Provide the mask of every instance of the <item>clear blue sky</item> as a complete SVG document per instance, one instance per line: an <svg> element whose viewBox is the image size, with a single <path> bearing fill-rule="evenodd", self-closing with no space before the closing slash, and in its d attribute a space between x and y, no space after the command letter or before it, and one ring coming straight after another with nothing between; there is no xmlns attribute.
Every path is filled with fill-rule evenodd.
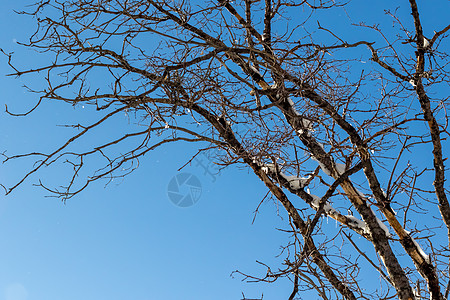
<svg viewBox="0 0 450 300"><path fill-rule="evenodd" d="M43 190L32 186L38 178L32 178L9 197L0 197L0 300L102 300L131 299L136 300L171 299L240 299L243 291L248 298L258 298L264 292L264 299L287 299L291 291L289 281L270 285L242 283L241 277L231 278L230 274L235 270L261 275L266 271L254 261L275 262L281 244L286 242L288 235L275 229L286 228L286 214L277 215L277 205L270 202L263 203L256 221L252 226L253 213L266 191L263 184L245 170L230 169L222 172L214 179L199 166L189 166L183 171L195 174L202 184L201 198L193 207L179 208L170 202L167 193L167 184L195 150L179 143L156 151L142 160L140 168L121 182L114 182L105 188L102 184L96 184L64 205L59 199L45 197ZM46 105L27 118L14 118L3 113L4 104L17 109L25 105L32 105L34 96L21 87L23 79L5 78L5 74L9 72L5 57L0 57L0 108L0 149L15 154L37 149L52 149L67 135L65 130L54 125L87 118L82 111L70 107ZM25 39L34 27L32 20L14 14L11 9L19 9L32 1L2 1L0 7L0 47L7 52L16 52L16 58L24 64L38 63L46 57L24 51L14 41ZM431 35L430 22L435 21L440 25L448 21L448 9L433 10L422 6L425 35ZM0 182L13 183L25 170L25 163L16 162L0 168ZM383 6L373 7L373 1L360 1L360 6L348 12L350 16L382 16ZM40 176L49 181L57 179L62 175L44 171ZM406 8L409 1L400 1ZM334 25L338 30L340 25L337 20Z"/></svg>
<svg viewBox="0 0 450 300"><path fill-rule="evenodd" d="M253 212L266 192L263 185L245 171L229 170L212 179L201 167L192 166L183 170L197 176L202 185L202 196L193 207L179 208L170 202L167 193L167 184L195 150L186 151L186 144L179 144L153 152L143 160L139 169L123 181L111 183L106 189L101 183L96 185L64 205L59 199L45 197L43 190L32 186L38 178L33 178L9 197L0 196L0 300L108 300L131 299L135 300L172 299L240 299L243 291L247 297L256 298L264 294L265 299L273 299L290 294L290 286L266 286L241 282L242 277L231 278L230 274L237 269L250 272L266 272L256 264L255 260L270 262L279 252L279 246L286 241L287 235L274 229L284 227L284 222L276 215L277 207L271 203L262 206L260 215L252 226ZM5 58L1 56L0 75L1 102L0 125L0 142L2 151L7 148L8 153L22 153L27 150L52 149L66 136L67 130L54 126L86 119L83 112L70 107L46 105L28 118L13 118L3 113L4 103L13 110L33 104L35 98L21 87L23 80L4 77L9 71ZM46 59L41 55L24 51L14 41L25 39L34 28L33 22L25 17L15 15L11 9L19 9L30 1L3 1L0 5L0 27L8 29L0 31L0 47L7 52L14 52L22 65L37 63ZM0 182L14 183L25 170L26 163L17 162L0 168ZM57 179L62 174L44 173L43 178L48 181Z"/></svg>

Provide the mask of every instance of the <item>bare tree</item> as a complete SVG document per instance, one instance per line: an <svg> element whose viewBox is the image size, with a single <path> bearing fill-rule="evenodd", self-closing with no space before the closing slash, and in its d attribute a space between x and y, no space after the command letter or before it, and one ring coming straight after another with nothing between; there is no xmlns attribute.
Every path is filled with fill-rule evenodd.
<svg viewBox="0 0 450 300"><path fill-rule="evenodd" d="M288 213L292 239L285 248L282 266L267 266L267 274L240 274L250 280L271 282L288 277L294 286L289 300L301 296L304 290L314 290L321 299L447 299L450 291L449 262L450 214L445 162L448 117L449 54L448 25L441 28L426 28L432 35L425 37L416 0L398 2L402 6L379 17L392 29L358 20L352 24L345 15L341 18L344 25L330 28L324 18L331 13L352 9L352 4L329 0L241 0L196 1L172 0L41 0L26 12L37 22L37 30L24 45L44 53L53 59L46 65L30 68L19 67L7 52L14 76L37 74L45 77L48 86L38 91L39 100L29 114L44 101L58 101L73 105L88 105L96 108L99 119L91 124L74 124L75 135L49 153L35 152L5 157L5 162L32 156L36 162L16 185L5 188L8 195L42 168L63 161L71 163L73 172L62 190L40 183L42 187L65 201L83 190L92 182L124 176L137 167L139 159L154 149L170 143L196 142L200 153L213 151L214 161L224 167L238 165L248 169L266 186L271 197L280 203ZM140 129L122 134L82 151L74 145L124 111L128 112ZM373 285L365 277L380 276L380 284ZM326 218L333 218L339 226L327 225ZM120 144L129 150L125 153L116 150ZM354 39L362 33L368 40Z"/></svg>

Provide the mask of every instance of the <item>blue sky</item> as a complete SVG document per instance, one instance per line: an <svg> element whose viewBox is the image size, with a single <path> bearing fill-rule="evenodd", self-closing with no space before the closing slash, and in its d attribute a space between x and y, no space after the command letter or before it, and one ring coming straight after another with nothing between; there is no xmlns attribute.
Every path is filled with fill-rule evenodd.
<svg viewBox="0 0 450 300"><path fill-rule="evenodd" d="M262 292L269 299L288 294L290 289L243 283L241 277L231 278L230 274L237 269L250 272L265 271L255 263L256 259L269 262L280 252L278 248L287 236L274 228L283 226L282 218L276 216L277 207L269 203L262 206L261 213L252 226L253 212L265 193L264 186L246 172L231 170L212 178L199 166L188 167L183 171L195 174L202 184L202 195L197 204L188 208L179 208L170 202L167 195L167 184L194 151L181 144L156 151L142 161L140 168L124 180L105 187L100 183L65 204L54 198L45 198L47 194L32 185L37 178L33 178L16 192L6 198L2 196L0 204L0 267L0 299L8 300L143 299L239 299L243 291L247 297L260 297ZM54 126L86 116L70 107L48 105L26 118L13 118L2 112L0 117L2 149L8 149L8 153L20 153L33 147L51 149L66 135L65 130ZM3 2L0 10L2 27L14 24L9 30L0 32L0 47L7 52L15 51L23 65L41 60L39 55L25 52L13 41L23 39L34 27L25 17L15 16L10 10L20 8L21 3ZM23 91L21 79L3 77L9 71L3 58L0 85L3 92L1 107L6 104L12 109L33 103L33 95ZM0 176L1 181L11 183L25 171L25 164L19 163L1 167ZM44 180L58 179L59 174L44 174Z"/></svg>
<svg viewBox="0 0 450 300"><path fill-rule="evenodd" d="M32 178L21 188L6 198L2 195L0 201L0 300L25 300L132 299L139 300L162 299L240 299L243 291L247 297L276 297L289 294L291 288L242 283L241 277L233 278L229 275L235 270L265 272L254 260L270 262L279 252L279 247L286 239L287 235L274 229L283 226L283 220L276 216L277 207L269 203L262 206L260 215L252 226L253 212L265 194L264 186L245 171L232 170L223 172L214 179L199 166L189 166L183 171L195 174L202 184L202 195L197 204L188 208L180 208L171 203L167 195L167 184L195 150L192 146L179 144L155 151L141 162L141 167L123 181L111 183L108 187L98 184L64 204L59 199L45 197L46 193L32 185L38 178ZM34 147L41 149L52 149L69 133L54 125L87 118L82 111L63 106L45 105L28 118L13 118L3 112L4 103L12 110L34 104L34 95L23 91L22 80L3 76L10 71L3 56L0 71L1 104L0 125L3 129L0 134L1 147L11 153L21 153ZM14 14L11 9L19 9L30 1L3 1L0 10L0 27L9 29L0 33L0 47L7 52L15 52L22 65L44 61L44 56L24 51L14 41L24 39L34 27L29 19ZM24 161L1 167L0 178L2 182L13 183L27 169ZM61 174L46 172L40 176L47 181L57 180Z"/></svg>
<svg viewBox="0 0 450 300"><path fill-rule="evenodd" d="M196 151L191 145L177 144L153 152L142 160L139 169L124 179L110 184L106 188L100 183L94 184L87 190L64 204L58 199L45 197L46 193L32 185L38 177L31 178L19 189L8 197L0 196L0 300L75 300L128 299L141 300L164 299L240 299L243 291L248 298L257 298L264 294L264 299L287 299L292 289L288 281L270 285L242 282L239 276L233 278L229 275L235 270L263 275L265 270L254 261L275 262L281 246L289 237L275 228L286 228L286 215L272 202L264 202L255 221L252 225L254 211L266 192L263 184L245 170L229 169L212 178L201 166L191 165L182 170L195 175L202 184L201 198L194 206L186 208L177 207L168 199L167 186L178 170ZM9 72L5 57L0 60L0 87L2 91L0 119L0 145L10 153L19 153L36 149L51 149L68 134L67 130L54 125L89 119L89 112L60 105L45 105L27 118L13 118L2 112L5 103L12 109L32 105L34 96L22 89L23 80L3 76ZM11 9L21 9L28 1L3 1L0 5L0 27L8 29L0 31L0 47L7 52L15 52L21 64L25 65L45 60L45 56L24 51L14 42L26 38L33 28L32 20L14 14ZM0 182L13 183L26 169L26 161L13 163L0 167ZM431 35L427 20L434 20L438 29L448 18L448 9L435 10L431 7L422 7L425 33ZM382 5L375 7L362 0L349 14L364 15L371 19L371 12L384 9ZM60 179L60 173L44 172L39 176L50 182Z"/></svg>

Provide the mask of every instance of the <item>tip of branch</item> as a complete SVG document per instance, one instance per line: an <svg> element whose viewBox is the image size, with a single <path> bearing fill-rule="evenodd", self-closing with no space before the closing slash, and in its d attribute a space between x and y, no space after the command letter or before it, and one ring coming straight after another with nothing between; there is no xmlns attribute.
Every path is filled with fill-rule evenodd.
<svg viewBox="0 0 450 300"><path fill-rule="evenodd" d="M3 184L0 184L0 187L4 189L5 193L5 196L9 194L11 192L9 191L8 190Z"/></svg>

